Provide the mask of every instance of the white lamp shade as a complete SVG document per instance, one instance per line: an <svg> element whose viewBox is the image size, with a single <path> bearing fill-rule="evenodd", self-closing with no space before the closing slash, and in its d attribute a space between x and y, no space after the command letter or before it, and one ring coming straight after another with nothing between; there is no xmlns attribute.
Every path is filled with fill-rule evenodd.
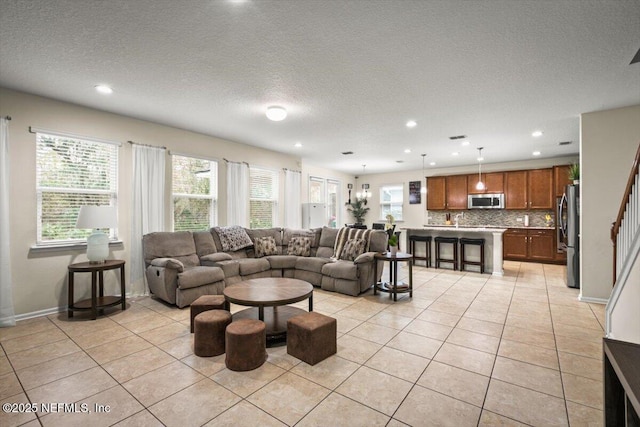
<svg viewBox="0 0 640 427"><path fill-rule="evenodd" d="M81 206L77 220L76 228L85 229L108 228L113 228L117 226L117 221L116 206Z"/></svg>

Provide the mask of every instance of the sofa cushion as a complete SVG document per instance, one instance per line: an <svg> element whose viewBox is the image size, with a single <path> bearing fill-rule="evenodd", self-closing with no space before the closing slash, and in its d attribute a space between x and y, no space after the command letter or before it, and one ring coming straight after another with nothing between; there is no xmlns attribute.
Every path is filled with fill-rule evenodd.
<svg viewBox="0 0 640 427"><path fill-rule="evenodd" d="M273 256L267 256L266 258L269 262L272 269L291 269L295 268L298 257L289 255L275 255Z"/></svg>
<svg viewBox="0 0 640 427"><path fill-rule="evenodd" d="M368 229L365 230L345 227L344 227L340 229L339 228L336 238L334 246L334 252L333 257L340 259L343 248L347 241L358 239L364 239L365 243L364 251L369 251L369 242L372 230Z"/></svg>
<svg viewBox="0 0 640 427"><path fill-rule="evenodd" d="M366 243L364 239L354 239L346 241L342 249L340 255L340 260L352 261L356 259L360 255L364 252L365 245Z"/></svg>
<svg viewBox="0 0 640 427"><path fill-rule="evenodd" d="M339 261L328 263L323 266L322 271L323 275L338 279L357 280L358 278L358 270L357 265L352 262L339 260Z"/></svg>
<svg viewBox="0 0 640 427"><path fill-rule="evenodd" d="M269 261L265 258L247 258L245 259L238 260L239 266L239 271L241 276L245 276L266 271L270 269L270 265Z"/></svg>
<svg viewBox="0 0 640 427"><path fill-rule="evenodd" d="M229 260L217 262L216 265L222 269L224 274L225 279L226 283L229 279L240 275L240 268L238 260Z"/></svg>
<svg viewBox="0 0 640 427"><path fill-rule="evenodd" d="M147 234L143 236L143 253L145 262L148 266L153 258L173 258L182 262L186 267L199 265L199 259L196 253L196 249L192 233L189 231L182 231L178 232L156 232Z"/></svg>
<svg viewBox="0 0 640 427"><path fill-rule="evenodd" d="M233 259L231 255L228 254L223 252L219 252L215 253L212 253L201 257L200 260L202 265L210 265L217 262L229 260Z"/></svg>
<svg viewBox="0 0 640 427"><path fill-rule="evenodd" d="M331 260L325 258L305 257L298 257L295 266L296 270L311 271L309 272L322 273L322 267Z"/></svg>
<svg viewBox="0 0 640 427"><path fill-rule="evenodd" d="M203 256L218 252L214 241L213 236L210 231L206 231L199 231L193 232L193 237L196 248L196 252L198 256L202 258Z"/></svg>
<svg viewBox="0 0 640 427"><path fill-rule="evenodd" d="M290 255L302 256L307 257L311 255L311 239L308 237L293 237L290 241L288 245L287 254Z"/></svg>
<svg viewBox="0 0 640 427"><path fill-rule="evenodd" d="M231 251L236 251L251 246L253 244L245 229L239 226L230 226L228 227L214 227L214 229L218 235L221 241L222 251L226 252Z"/></svg>
<svg viewBox="0 0 640 427"><path fill-rule="evenodd" d="M199 266L189 268L178 274L178 287L181 289L192 288L201 286L224 280L224 274L221 268L215 267L207 267Z"/></svg>
<svg viewBox="0 0 640 427"><path fill-rule="evenodd" d="M268 255L278 255L278 250L275 239L271 236L266 237L262 237L254 239L254 246L255 254L256 258L261 258Z"/></svg>
<svg viewBox="0 0 640 427"><path fill-rule="evenodd" d="M319 247L331 247L333 250L335 243L336 239L339 229L330 228L328 227L322 227L319 243Z"/></svg>

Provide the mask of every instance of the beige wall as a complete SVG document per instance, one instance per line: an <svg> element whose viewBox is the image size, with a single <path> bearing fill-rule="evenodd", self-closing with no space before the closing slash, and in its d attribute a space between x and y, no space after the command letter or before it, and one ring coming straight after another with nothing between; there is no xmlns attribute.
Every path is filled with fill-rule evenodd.
<svg viewBox="0 0 640 427"><path fill-rule="evenodd" d="M222 158L234 161L245 161L251 164L281 170L285 168L300 170L301 162L298 157L274 152L224 140L217 138L49 99L0 88L0 116L12 116L9 128L11 175L11 261L14 286L13 292L15 311L17 315L53 309L67 305L67 264L86 261L85 250L69 250L54 252L35 252L30 249L36 240L35 147L35 135L29 132L29 126L122 142L119 152L119 237L124 244L113 249L110 257L129 261L130 235L130 206L131 194L130 185L132 174L131 146L126 141L167 147L169 151L220 159L219 166L219 224L226 225L226 165ZM83 290L88 296L88 275L77 275L77 299ZM167 230L171 227L170 184L168 180L167 185ZM116 282L114 274L106 274L108 292L115 292ZM280 173L280 196L282 201L284 174ZM284 204L280 202L280 219L283 218ZM167 156L167 176L170 177L170 162Z"/></svg>
<svg viewBox="0 0 640 427"><path fill-rule="evenodd" d="M582 280L581 299L608 299L612 288L612 267L613 251L610 236L611 225L616 219L636 151L640 142L640 105L629 107L582 114L581 119L581 248L581 276Z"/></svg>

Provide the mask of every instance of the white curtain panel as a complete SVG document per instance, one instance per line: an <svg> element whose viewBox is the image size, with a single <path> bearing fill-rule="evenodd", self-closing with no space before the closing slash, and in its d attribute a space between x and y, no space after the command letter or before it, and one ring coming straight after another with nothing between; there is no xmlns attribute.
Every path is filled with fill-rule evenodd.
<svg viewBox="0 0 640 427"><path fill-rule="evenodd" d="M227 162L227 225L238 225L244 227L248 227L249 223L249 166L245 163Z"/></svg>
<svg viewBox="0 0 640 427"><path fill-rule="evenodd" d="M144 295L149 293L144 273L145 269L142 245L142 238L145 234L164 230L165 219L164 215L165 205L165 168L166 148L154 147L133 144L133 191L131 231L131 260L130 273L131 295Z"/></svg>
<svg viewBox="0 0 640 427"><path fill-rule="evenodd" d="M297 171L285 170L285 186L284 209L285 227L294 228L298 229L302 227L301 200L301 172Z"/></svg>
<svg viewBox="0 0 640 427"><path fill-rule="evenodd" d="M10 252L10 234L9 211L10 202L9 197L9 142L8 119L4 117L0 119L0 327L15 326L15 314L13 304L12 282Z"/></svg>

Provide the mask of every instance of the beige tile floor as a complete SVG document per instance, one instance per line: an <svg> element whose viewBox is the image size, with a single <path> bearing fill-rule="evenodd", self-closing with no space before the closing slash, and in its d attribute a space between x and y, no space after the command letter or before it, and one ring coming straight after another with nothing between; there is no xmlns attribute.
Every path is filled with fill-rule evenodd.
<svg viewBox="0 0 640 427"><path fill-rule="evenodd" d="M95 426L203 426L370 426L601 425L603 405L601 347L605 306L578 302L578 290L566 288L564 266L506 262L504 277L414 267L414 298L405 295L394 304L386 294L374 296L371 291L357 298L316 290L314 294L315 310L338 319L338 353L313 367L286 354L286 347L268 348L269 360L258 370L241 373L226 370L223 356L204 358L193 356L193 335L189 333L189 310L172 307L148 297L129 300L127 311L112 309L94 322L79 315L69 321L65 313L22 321L15 327L0 329L0 400L4 403L68 404L37 413L0 413L0 426Z"/></svg>

